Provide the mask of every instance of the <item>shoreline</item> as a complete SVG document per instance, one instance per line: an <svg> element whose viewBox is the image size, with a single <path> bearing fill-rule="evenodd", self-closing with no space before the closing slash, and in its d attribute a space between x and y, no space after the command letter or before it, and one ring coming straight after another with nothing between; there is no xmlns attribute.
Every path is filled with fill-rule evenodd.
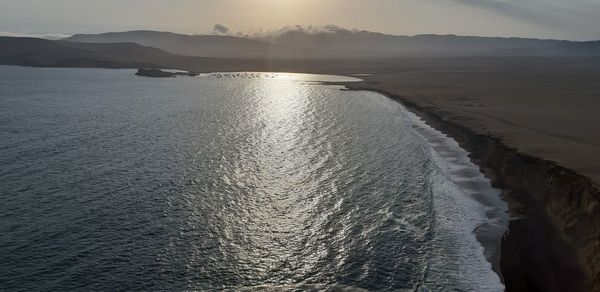
<svg viewBox="0 0 600 292"><path fill-rule="evenodd" d="M400 103L413 113L425 121L428 125L452 138L464 149L469 152L471 159L491 181L493 186L502 190L502 198L508 202L511 217L507 231L502 238L500 254L496 263L492 262L494 269L500 276L508 291L597 291L600 280L594 281L593 275L597 272L598 267L594 265L594 249L591 250L592 256L587 263L581 254L576 251L577 246L569 241L569 234L561 230L558 225L547 204L551 204L545 196L558 195L565 189L575 192L582 190L569 185L578 183L583 184L587 195L591 192L598 192L591 179L561 166L554 162L521 153L492 136L479 134L465 126L447 120L430 108L424 107L389 92L360 84L342 83L328 83L345 86L344 90L376 92L392 100ZM532 167L538 169L551 167L543 172L530 172ZM485 237L478 236L480 243L484 246ZM520 164L525 169L517 170L513 168ZM580 194L562 194L570 198ZM537 184L532 182L540 182L541 186L535 191ZM554 180L549 183L547 175Z"/></svg>
<svg viewBox="0 0 600 292"><path fill-rule="evenodd" d="M461 189L464 197L477 202L485 210L484 215L486 222L478 223L472 231L477 241L483 249L483 255L490 264L493 272L497 274L501 283L505 284L500 267L501 245L502 237L508 229L511 218L508 206L502 195L502 190L492 186L492 182L484 173L481 168L472 161L469 152L462 148L456 140L430 125L429 123L402 104L401 104L409 113L413 127L424 139L448 167L447 174L450 180Z"/></svg>
<svg viewBox="0 0 600 292"><path fill-rule="evenodd" d="M600 213L598 201L600 197L599 186L589 177L550 160L523 153L488 132L483 134L453 118L451 110L447 108L438 108L425 104L418 104L401 95L378 89L378 82L358 82L354 84L345 82L322 82L323 84L340 85L350 90L362 90L376 92L394 101L399 102L409 110L425 120L429 125L456 140L462 148L471 153L470 158L493 183L493 186L504 190L502 195L509 203L509 209L514 217L510 222L509 231L504 235L499 266L508 291L527 291L531 290L554 291L600 291ZM340 72L320 72L311 70L313 74L330 74L355 78L355 76ZM254 72L272 72L257 69Z"/></svg>
<svg viewBox="0 0 600 292"><path fill-rule="evenodd" d="M375 92L386 98L399 103L413 116L415 120L411 121L417 133L422 136L432 149L440 155L439 151L449 151L448 147L443 145L434 145L440 138L435 132L445 136L444 140L451 140L458 144L458 148L467 153L466 161L478 168L479 175L486 180L488 180L487 185L477 187L469 193L466 189L468 186L468 182L451 180L463 191L465 195L488 209L485 213L487 218L491 221L498 220L494 223L488 222L479 224L473 231L477 240L484 250L485 259L490 263L492 269L498 276L502 284L506 284L501 270L502 240L504 234L508 231L509 225L515 215L508 206L508 201L505 197L505 190L494 186L495 182L481 166L473 161L469 152L453 137L440 129L440 127L425 115L425 113L407 105L401 101L392 98L388 95L378 91L362 89L348 89L346 86L340 90L351 91L356 91ZM463 163L447 161L449 158L458 159L457 155L463 154L458 151L449 150L454 153L446 153L442 159L445 163L449 163L455 166ZM457 178L462 180L469 179L469 182L482 183L475 177L463 175ZM490 195L503 202L506 206L502 206L497 202L490 202L495 198L490 198ZM499 193L489 194L495 191ZM453 174L450 179L454 179Z"/></svg>

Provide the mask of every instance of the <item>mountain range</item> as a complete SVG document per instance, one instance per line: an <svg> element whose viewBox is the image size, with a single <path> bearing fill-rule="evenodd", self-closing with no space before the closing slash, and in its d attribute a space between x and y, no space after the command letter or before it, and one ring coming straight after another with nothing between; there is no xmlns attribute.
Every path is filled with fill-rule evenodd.
<svg viewBox="0 0 600 292"><path fill-rule="evenodd" d="M187 35L168 32L146 31L135 31L94 34L76 34L63 41L93 43L133 42L142 45L161 49L167 52L181 55L218 58L248 58L261 59L265 58L290 59L374 58L415 57L493 56L591 56L600 55L600 41L579 42L573 41L518 38L482 37L447 35L432 35L398 36L366 31L356 31L339 28L333 30L310 32L301 29L284 31L280 33L265 36L247 37L215 35Z"/></svg>
<svg viewBox="0 0 600 292"><path fill-rule="evenodd" d="M365 31L354 31L342 29L324 31L287 30L276 34L257 36L191 35L153 31L135 31L94 34L79 34L59 40L19 37L0 37L0 64L48 67L98 67L121 68L152 67L188 69L197 71L212 70L286 70L290 68L297 70L320 68L347 68L359 63L361 69L374 68L385 69L390 59L475 57L600 57L600 41L579 42L575 41L531 39L527 38L508 38L436 35L397 36Z"/></svg>

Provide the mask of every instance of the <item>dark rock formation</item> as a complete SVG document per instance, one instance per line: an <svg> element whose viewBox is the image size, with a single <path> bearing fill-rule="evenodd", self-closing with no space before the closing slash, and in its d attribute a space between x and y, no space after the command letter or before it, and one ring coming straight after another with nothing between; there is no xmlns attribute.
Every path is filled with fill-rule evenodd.
<svg viewBox="0 0 600 292"><path fill-rule="evenodd" d="M155 77L162 78L166 77L187 76L197 76L198 74L199 73L191 72L171 72L158 69L145 69L139 68L135 75L147 77Z"/></svg>
<svg viewBox="0 0 600 292"><path fill-rule="evenodd" d="M135 75L147 77L173 77L177 76L174 73L161 70L157 69L143 69L139 68Z"/></svg>

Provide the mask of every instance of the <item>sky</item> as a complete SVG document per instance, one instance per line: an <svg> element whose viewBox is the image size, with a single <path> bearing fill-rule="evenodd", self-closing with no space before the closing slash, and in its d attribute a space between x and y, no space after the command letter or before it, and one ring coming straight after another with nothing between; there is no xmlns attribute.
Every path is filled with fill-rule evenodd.
<svg viewBox="0 0 600 292"><path fill-rule="evenodd" d="M0 35L30 35L44 37L56 37L78 33L92 33L146 29L193 34L210 33L217 23L220 31L251 33L276 30L286 26L312 26L336 25L350 29L367 30L397 35L434 34L448 34L490 36L506 36L582 40L600 40L600 0L167 0L0 0Z"/></svg>

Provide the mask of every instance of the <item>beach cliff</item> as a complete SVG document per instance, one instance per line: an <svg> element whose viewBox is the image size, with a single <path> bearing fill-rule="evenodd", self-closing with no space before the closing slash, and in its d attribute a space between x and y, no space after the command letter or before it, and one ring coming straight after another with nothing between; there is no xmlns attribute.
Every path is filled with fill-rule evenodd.
<svg viewBox="0 0 600 292"><path fill-rule="evenodd" d="M443 109L425 102L426 97L414 98L403 96L385 86L384 82L363 82L343 84L350 90L363 90L376 91L402 103L433 126L457 140L461 146L471 153L471 157L493 181L494 185L504 190L504 197L509 203L513 218L502 242L501 272L508 291L600 291L600 193L597 183L589 177L553 161L528 154L513 146L506 143L485 128L469 126L470 121L466 116L447 108Z"/></svg>

